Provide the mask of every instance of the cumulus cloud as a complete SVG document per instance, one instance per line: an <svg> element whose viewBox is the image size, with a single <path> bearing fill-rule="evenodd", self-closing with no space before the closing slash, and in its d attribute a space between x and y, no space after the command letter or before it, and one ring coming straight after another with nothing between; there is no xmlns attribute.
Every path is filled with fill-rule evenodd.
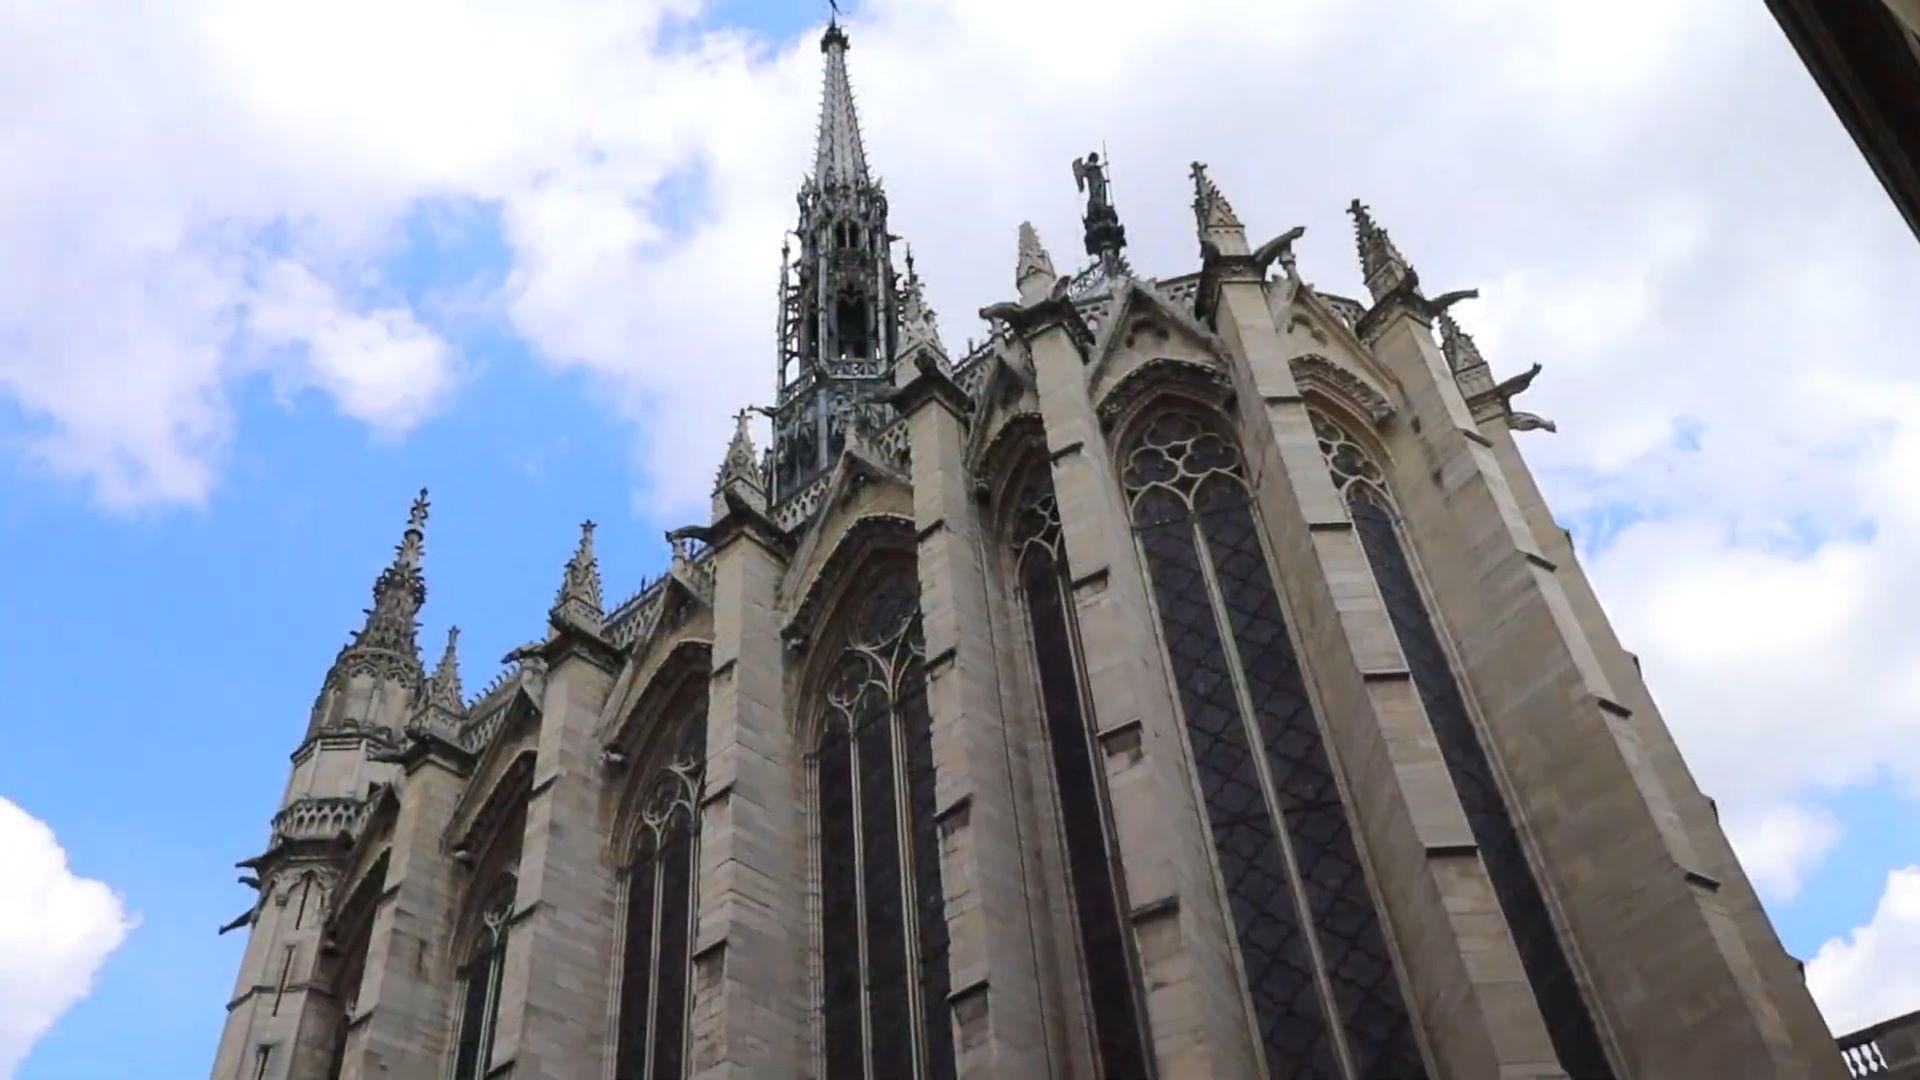
<svg viewBox="0 0 1920 1080"><path fill-rule="evenodd" d="M76 876L68 865L67 855L49 827L9 800L0 797L0 866L7 868L0 880L0 1007L0 1078L11 1078L34 1045L58 1019L90 992L95 975L137 921L126 912L122 899L103 883Z"/></svg>
<svg viewBox="0 0 1920 1080"><path fill-rule="evenodd" d="M849 23L867 147L955 348L974 329L973 310L1010 292L1014 224L1031 217L1064 268L1078 256L1078 209L1067 161L1104 144L1137 269L1156 276L1194 266L1186 163L1203 158L1255 233L1305 224L1301 269L1327 289L1360 291L1343 206L1364 196L1435 289L1480 285L1487 299L1459 310L1501 372L1546 365L1524 405L1561 425L1525 444L1557 509L1585 540L1592 573L1701 779L1781 903L1846 823L1820 816L1824 793L1884 776L1920 785L1920 647L1907 616L1919 599L1920 370L1904 312L1920 252L1766 11L1742 0L1596 5L1470 0L1457 4L1103 0L868 0ZM462 370L426 312L406 310L377 279L408 214L449 201L497 211L513 265L493 304L543 365L587 374L597 403L633 420L642 499L661 514L695 513L709 469L685 466L689 448L723 449L728 412L771 393L776 253L811 142L820 65L816 43L684 30L701 5L610 0L461 4L432 0L344 0L320 7L214 0L145 4L76 2L0 8L0 68L20 91L0 98L13 168L0 181L0 394L22 406L36 459L117 502L195 501L215 483L235 426L226 395L244 377L321 393L378 431L398 435L444 405Z"/></svg>
<svg viewBox="0 0 1920 1080"><path fill-rule="evenodd" d="M1827 942L1806 966L1807 985L1835 1033L1845 1034L1920 1008L1920 970L1912 961L1920 952L1920 867L1907 867L1890 872L1883 895L1871 920L1847 935Z"/></svg>
<svg viewBox="0 0 1920 1080"><path fill-rule="evenodd" d="M1743 866L1764 899L1784 903L1792 901L1800 891L1809 870L1827 854L1840 837L1841 824L1833 814L1822 809L1781 804L1749 820L1734 820L1724 823L1730 839L1741 855Z"/></svg>

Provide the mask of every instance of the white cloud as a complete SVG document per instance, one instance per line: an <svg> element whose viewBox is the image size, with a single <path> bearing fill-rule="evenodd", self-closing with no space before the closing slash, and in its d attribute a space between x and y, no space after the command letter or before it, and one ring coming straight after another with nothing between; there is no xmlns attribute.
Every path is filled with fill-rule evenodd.
<svg viewBox="0 0 1920 1080"><path fill-rule="evenodd" d="M0 865L7 869L0 877L0 1043L0 1080L10 1080L35 1044L58 1019L90 992L96 973L137 923L126 911L121 898L105 884L77 876L68 865L67 855L49 827L9 800L0 797Z"/></svg>
<svg viewBox="0 0 1920 1080"><path fill-rule="evenodd" d="M1799 892L1810 870L1831 850L1842 834L1841 824L1833 814L1822 809L1783 804L1751 820L1730 820L1725 827L1746 871L1765 900L1782 903L1791 902Z"/></svg>
<svg viewBox="0 0 1920 1080"><path fill-rule="evenodd" d="M1844 937L1827 941L1805 968L1808 986L1836 1035L1849 1033L1920 1008L1920 966L1913 961L1920 953L1920 867L1908 867L1890 872L1883 895L1871 920Z"/></svg>
<svg viewBox="0 0 1920 1080"><path fill-rule="evenodd" d="M1179 274L1194 265L1186 163L1204 158L1255 233L1306 223L1302 269L1332 289L1358 290L1343 206L1363 195L1435 289L1482 285L1487 300L1460 311L1503 373L1547 365L1525 404L1562 426L1525 444L1563 518L1626 505L1644 517L1588 561L1696 771L1780 896L1817 863L1821 794L1884 773L1920 786L1920 646L1908 616L1920 602L1920 374L1904 312L1920 252L1765 10L1739 0L1599 6L1480 0L1454 5L1031 0L868 0L849 24L867 146L955 348L975 327L974 310L1009 293L1014 225L1032 217L1062 266L1077 261L1079 226L1067 161L1106 142L1137 268ZM318 8L244 0L74 3L0 5L0 133L19 167L0 175L0 390L34 418L39 458L118 503L195 501L215 483L234 428L226 397L234 380L264 374L286 388L313 388L379 431L399 435L444 404L462 369L423 314L397 306L370 277L409 211L443 198L498 208L513 263L496 305L544 364L586 373L599 403L634 421L644 501L660 512L695 512L734 407L770 392L776 253L813 135L820 58L812 35L779 46L739 33L659 37L685 3L345 0ZM703 194L692 220L671 227L666 208L691 176ZM270 249L255 236L272 222L286 235Z"/></svg>

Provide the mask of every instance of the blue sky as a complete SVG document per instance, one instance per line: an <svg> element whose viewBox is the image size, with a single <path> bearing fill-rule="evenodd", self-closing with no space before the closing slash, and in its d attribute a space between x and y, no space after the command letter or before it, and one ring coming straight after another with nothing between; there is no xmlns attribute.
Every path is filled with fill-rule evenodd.
<svg viewBox="0 0 1920 1080"><path fill-rule="evenodd" d="M24 270L0 269L0 554L0 675L15 697L0 794L50 826L77 874L115 889L138 924L25 1062L25 1080L200 1076L209 1067L244 940L213 933L250 902L233 863L258 852L327 664L355 626L419 486L431 489L423 652L459 624L467 689L485 684L505 651L538 633L582 520L591 517L611 603L663 565L663 530L698 518L731 410L769 392L776 255L811 139L822 3L726 0L654 25L568 9L521 25L440 27L396 2L338 8L338 41L227 20L218 65L154 27L150 52L115 54L112 4L56 39L101 43L98 62L16 67L39 81L46 128L86 140L23 169L28 213L0 219L0 243ZM1094 19L1091 5L935 3L862 6L852 62L869 144L953 345L977 330L963 314L1005 294L1015 224L1032 216L1063 266L1077 257L1069 159L1089 141L1112 140L1136 266L1169 275L1192 263L1185 162L1204 156L1252 229L1308 222L1301 267L1335 292L1359 293L1340 208L1362 191L1435 289L1479 283L1488 299L1463 315L1502 374L1548 365L1526 403L1562 426L1524 442L1708 792L1719 798L1789 949L1803 958L1872 924L1877 944L1835 955L1829 1014L1861 1018L1920 1006L1920 994L1878 993L1920 948L1920 927L1875 917L1892 870L1919 865L1916 650L1897 603L1920 592L1907 558L1920 516L1896 480L1919 458L1914 353L1891 284L1920 277L1920 255L1764 13L1718 0L1678 14L1651 0L1628 27L1512 0L1497 42L1469 17L1405 27L1406 45L1352 8L1303 0L1275 19L1224 0L1205 17L1144 3L1127 19ZM325 287L286 334L247 328L250 312L292 303L259 285L274 260L295 261ZM1349 111L1293 115L1294 141L1279 146L1254 101L1294 100L1343 84ZM1209 68L1228 108L1136 77L1160 60ZM116 70L156 110L137 133L120 128L126 101L96 101L95 70ZM1344 61L1360 38L1413 59L1353 88ZM277 77L305 54L338 50L367 76ZM162 462L139 490L111 488L114 460ZM164 90L209 67L231 75L174 103ZM1729 124L1714 102L1751 100L1770 125ZM546 92L490 97L505 70ZM1304 169L1291 146L1332 147L1320 169ZM1087 34L1070 57L1035 43ZM0 12L0 43L30 37ZM1800 170L1768 169L1786 146Z"/></svg>

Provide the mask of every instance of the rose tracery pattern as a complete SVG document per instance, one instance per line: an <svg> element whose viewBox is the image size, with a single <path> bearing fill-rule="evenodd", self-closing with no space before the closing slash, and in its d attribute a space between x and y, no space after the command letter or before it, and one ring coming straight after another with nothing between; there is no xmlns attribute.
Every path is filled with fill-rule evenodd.
<svg viewBox="0 0 1920 1080"><path fill-rule="evenodd" d="M1106 794L1082 700L1082 674L1077 654L1068 565L1050 469L1043 459L1031 464L1014 500L1009 538L1032 638L1044 722L1054 776L1072 902L1099 1065L1103 1075L1137 1077L1151 1075L1139 1017L1137 979L1128 947L1124 899Z"/></svg>
<svg viewBox="0 0 1920 1080"><path fill-rule="evenodd" d="M948 946L935 815L931 730L916 578L911 567L892 566L870 577L842 631L838 650L819 694L820 743L811 756L819 843L821 994L826 1079L881 1077L951 1080L956 1070L948 1012Z"/></svg>
<svg viewBox="0 0 1920 1080"><path fill-rule="evenodd" d="M1339 424L1318 410L1310 410L1313 426L1333 481L1345 501L1437 742L1561 1064L1575 1080L1607 1080L1613 1073L1515 824L1462 695L1399 532L1400 518L1393 506L1383 472L1371 454Z"/></svg>
<svg viewBox="0 0 1920 1080"><path fill-rule="evenodd" d="M615 1080L666 1080L686 1073L690 981L689 972L696 880L700 798L705 766L706 728L704 690L674 711L680 725L670 755L647 777L639 803L638 828L628 869L615 1066Z"/></svg>
<svg viewBox="0 0 1920 1080"><path fill-rule="evenodd" d="M1344 1076L1329 1017L1337 1023L1358 1076L1421 1079L1427 1076L1382 928L1292 643L1254 516L1240 452L1215 417L1183 404L1170 404L1151 417L1125 450L1121 471L1167 648L1268 1074L1278 1079L1337 1080Z"/></svg>

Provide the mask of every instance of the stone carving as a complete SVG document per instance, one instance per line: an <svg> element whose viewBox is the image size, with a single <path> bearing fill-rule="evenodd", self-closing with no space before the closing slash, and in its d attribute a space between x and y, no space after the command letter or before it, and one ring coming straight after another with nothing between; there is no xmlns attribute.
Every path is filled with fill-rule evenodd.
<svg viewBox="0 0 1920 1080"><path fill-rule="evenodd" d="M1305 354L1290 361L1290 368L1297 383L1304 387L1317 386L1322 392L1354 404L1376 424L1384 423L1394 415L1394 406L1383 394L1351 371L1318 354Z"/></svg>

